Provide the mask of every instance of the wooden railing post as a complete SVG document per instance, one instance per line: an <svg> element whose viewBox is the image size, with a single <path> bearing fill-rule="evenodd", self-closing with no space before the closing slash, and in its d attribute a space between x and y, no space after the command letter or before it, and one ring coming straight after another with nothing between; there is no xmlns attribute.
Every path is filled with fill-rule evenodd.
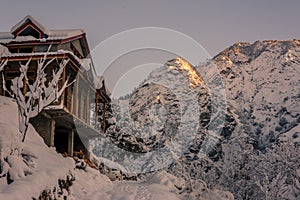
<svg viewBox="0 0 300 200"><path fill-rule="evenodd" d="M103 120L102 124L103 128L102 132L103 130L103 133L105 133L106 127L105 119L106 107L106 103L104 102L103 114L102 118Z"/></svg>

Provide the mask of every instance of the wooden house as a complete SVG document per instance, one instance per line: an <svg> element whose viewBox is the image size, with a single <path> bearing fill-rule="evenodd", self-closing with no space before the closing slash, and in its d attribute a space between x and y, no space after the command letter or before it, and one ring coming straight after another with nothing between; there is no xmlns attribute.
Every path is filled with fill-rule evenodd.
<svg viewBox="0 0 300 200"><path fill-rule="evenodd" d="M86 151L87 140L91 137L96 137L101 131L105 130L105 110L106 106L110 101L109 92L105 84L104 78L96 75L89 48L87 41L85 32L81 29L61 30L49 30L31 16L27 16L11 28L10 32L0 33L0 44L2 52L0 50L0 60L9 60L3 71L4 79L0 75L0 95L10 96L3 90L3 81L9 90L12 79L20 74L19 70L20 64L26 62L31 59L30 66L27 74L30 81L34 82L36 77L37 61L47 54L47 59L57 58L57 62L54 62L46 68L47 72L47 78L51 78L52 70L58 67L58 62L63 59L70 60L64 69L60 83L61 85L68 79L75 82L65 90L61 97L51 105L47 107L36 117L31 119L31 123L42 137L48 146L55 146L58 152L62 153L66 152L71 155L76 151L82 150ZM100 113L102 116L102 121L98 121ZM99 113L100 107L105 109L100 112ZM26 93L26 84L23 89Z"/></svg>

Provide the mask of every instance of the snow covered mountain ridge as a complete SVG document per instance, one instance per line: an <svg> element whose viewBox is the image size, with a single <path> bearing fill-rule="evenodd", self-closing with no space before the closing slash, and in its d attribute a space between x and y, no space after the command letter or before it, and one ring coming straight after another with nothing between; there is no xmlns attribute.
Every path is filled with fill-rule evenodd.
<svg viewBox="0 0 300 200"><path fill-rule="evenodd" d="M145 149L144 153L155 150L165 148L171 141L176 144L175 149L181 149L181 153L175 152L179 159L172 159L166 156L161 160L157 159L156 163L150 162L153 157L139 160L147 170L156 169L156 166L160 166L176 176L188 175L187 182L197 185L198 180L204 181L210 189L217 188L232 192L237 199L243 199L245 194L251 198L260 198L270 195L263 187L271 188L279 180L271 178L272 184L268 185L263 179L264 176L274 177L274 173L284 173L272 165L273 170L257 172L251 167L266 154L279 151L276 148L282 148L283 142L286 149L282 151L296 151L299 145L300 123L300 40L282 41L269 40L252 43L237 43L226 49L206 63L202 63L198 66L192 66L182 58L178 58L168 61L165 65L151 73L138 89L134 91L129 99L117 100L113 106L113 114L117 120L116 125L109 127L108 134L117 146L136 153L136 149ZM298 196L299 190L292 194L293 186L291 182L285 186L289 188L283 195L293 199L290 194ZM213 97L218 91L227 93L225 100L213 102L218 96ZM221 82L212 85L216 78L209 79L217 74L221 77ZM124 115L118 111L123 110L127 100L128 108ZM211 72L212 65L216 66L217 71ZM254 158L251 162L242 156ZM198 125L194 126L195 116ZM177 141L188 141L183 144ZM144 126L149 128L137 129ZM127 167L134 167L127 163ZM191 110L189 105L194 105ZM180 120L185 116L185 121ZM290 146L291 141L295 146ZM270 161L272 156L265 161ZM299 156L293 159L299 160ZM166 165L160 165L163 161ZM239 167L234 167L239 163Z"/></svg>
<svg viewBox="0 0 300 200"><path fill-rule="evenodd" d="M258 41L252 44L246 43L238 43L224 50L213 59L219 69L226 87L227 100L241 122L250 129L248 132L255 133L258 147L263 148L278 137L297 126L300 120L300 115L299 111L300 105L300 83L299 79L300 67L300 40L284 41L271 41ZM263 138L258 136L263 135Z"/></svg>

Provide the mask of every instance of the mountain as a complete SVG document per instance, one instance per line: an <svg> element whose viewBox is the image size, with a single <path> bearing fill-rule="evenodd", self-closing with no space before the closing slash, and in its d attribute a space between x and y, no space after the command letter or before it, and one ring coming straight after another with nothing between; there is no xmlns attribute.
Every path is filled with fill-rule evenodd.
<svg viewBox="0 0 300 200"><path fill-rule="evenodd" d="M259 199L271 196L270 192L279 179L274 173L283 173L279 166L289 168L286 164L271 164L276 156L279 148L283 153L297 151L299 146L300 116L300 80L299 76L300 68L300 40L284 41L258 41L252 44L248 43L236 43L223 51L210 60L197 66L193 66L181 57L169 61L160 68L152 72L146 80L131 94L129 99L117 100L113 103L110 115L116 117L116 122L112 123L108 129L106 143L110 142L119 148L104 155L103 150L108 148L103 146L103 142L94 143L94 152L100 156L107 157L123 164L126 169L142 173L149 173L162 169L167 169L169 173L179 177L183 177L187 182L184 190L191 192L197 187L209 189L220 189L232 192L237 199ZM281 194L291 199L300 194L296 182L291 181L285 185L288 189ZM270 171L258 170L254 167L260 163L270 164ZM295 155L293 164L300 160L299 156ZM293 176L288 171L284 177ZM265 176L270 177L266 183ZM262 161L262 157L270 155ZM295 166L292 171L300 168Z"/></svg>

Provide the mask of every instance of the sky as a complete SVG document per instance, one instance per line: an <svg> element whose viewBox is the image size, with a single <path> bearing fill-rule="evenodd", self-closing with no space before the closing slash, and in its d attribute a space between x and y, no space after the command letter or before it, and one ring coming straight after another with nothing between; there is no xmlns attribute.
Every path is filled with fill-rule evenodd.
<svg viewBox="0 0 300 200"><path fill-rule="evenodd" d="M60 29L79 28L84 29L87 34L89 45L92 50L107 38L126 30L145 27L160 27L175 30L185 34L198 42L206 50L209 55L213 56L236 42L253 42L257 40L273 39L280 40L300 39L300 28L299 24L300 14L299 10L300 6L300 1L296 0L211 0L198 1L194 0L181 1L177 0L153 0L149 1L141 0L134 1L126 0L111 1L93 0L29 0L25 1L19 0L1 0L0 13L0 32L9 31L13 25L29 14L33 16L40 22L49 29ZM135 76L129 76L127 82L120 81L120 85L136 84L133 78L142 73L139 77L143 78L150 70L141 71L131 73ZM117 88L114 83L112 87ZM119 91L123 90L121 86Z"/></svg>

